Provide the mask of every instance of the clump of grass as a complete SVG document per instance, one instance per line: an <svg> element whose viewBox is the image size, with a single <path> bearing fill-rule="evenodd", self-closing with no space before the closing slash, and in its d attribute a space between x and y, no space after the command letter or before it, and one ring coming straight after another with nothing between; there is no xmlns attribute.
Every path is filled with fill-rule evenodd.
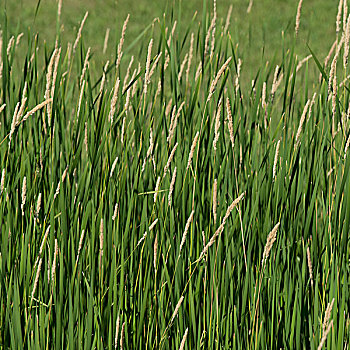
<svg viewBox="0 0 350 350"><path fill-rule="evenodd" d="M245 54L230 35L230 9L225 23L218 17L216 3L204 2L203 18L186 23L177 18L152 21L142 34L127 44L128 26L133 19L132 13L123 23L114 58L107 56L101 66L94 61L94 52L85 41L84 24L89 20L87 12L79 24L75 41L65 47L59 25L55 41L38 48L36 33L19 36L4 21L1 25L0 154L0 233L0 343L6 348L159 348L164 349L227 348L344 348L350 341L348 277L350 248L348 240L350 191L348 147L350 142L348 73L349 21L346 0L339 6L334 44L325 60L314 52L300 60L294 53L294 47L281 46L281 61L276 58L255 68L253 77L249 77ZM284 35L293 43L303 30L300 1L296 9L295 28L288 29ZM27 39L27 55L19 54L15 43L22 37L21 44ZM59 24L62 4L59 0L57 18ZM249 1L248 12L254 11L253 1ZM306 9L302 20L308 22ZM104 45L107 52L108 30Z"/></svg>

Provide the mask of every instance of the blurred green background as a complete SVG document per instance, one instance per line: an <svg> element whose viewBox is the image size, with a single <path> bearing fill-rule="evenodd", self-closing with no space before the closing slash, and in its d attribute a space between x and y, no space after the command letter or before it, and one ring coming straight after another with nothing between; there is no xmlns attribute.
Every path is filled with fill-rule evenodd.
<svg viewBox="0 0 350 350"><path fill-rule="evenodd" d="M61 23L63 43L74 41L80 22L86 11L90 12L84 28L83 37L85 46L91 46L95 62L99 64L109 59L114 58L123 22L129 12L130 17L125 40L125 48L157 17L161 19L166 12L167 19L177 19L182 16L178 26L178 30L185 30L197 10L197 15L194 30L198 28L198 21L202 21L203 0L190 0L186 1L174 0L91 0L87 1L77 0L63 0ZM231 19L230 32L235 43L239 43L239 53L243 61L243 70L250 72L253 77L262 61L271 60L276 56L278 65L278 59L282 51L282 31L285 38L285 47L290 47L294 38L295 16L299 0L254 0L251 12L247 14L248 0L217 0L217 8L220 25L221 18L225 22L229 6L233 7ZM299 36L296 45L296 52L301 59L309 54L307 43L312 48L318 58L323 62L335 38L335 19L337 11L338 1L332 0L308 0L303 3ZM41 0L37 15L35 16L38 0L0 0L1 6L6 11L9 27L9 35L25 32L28 27L39 33L39 43L48 42L49 47L53 47L56 30L57 0ZM106 28L110 28L107 54L102 54ZM138 45L141 51L147 45L151 34L151 30L145 34L145 40ZM214 1L210 0L206 2L212 11ZM0 21L3 23L4 10Z"/></svg>

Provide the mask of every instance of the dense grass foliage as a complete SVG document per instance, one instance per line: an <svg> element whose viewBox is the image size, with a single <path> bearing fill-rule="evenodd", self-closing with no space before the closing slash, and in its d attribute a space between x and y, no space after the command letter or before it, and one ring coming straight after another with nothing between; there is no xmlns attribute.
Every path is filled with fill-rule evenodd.
<svg viewBox="0 0 350 350"><path fill-rule="evenodd" d="M0 343L4 348L87 349L93 348L158 349L287 349L348 348L350 337L349 293L350 157L345 156L349 145L349 91L346 79L350 21L346 16L340 27L335 48L326 64L315 55L304 60L295 56L294 47L281 47L281 61L273 61L256 68L256 75L251 83L241 82L244 66L239 46L233 41L225 22L217 20L215 11L204 4L203 16L186 23L186 30L178 30L175 22L156 21L128 46L123 48L123 33L114 60L101 67L93 64L93 54L84 38L84 29L78 32L77 40L66 46L61 45L61 30L57 25L57 40L37 49L37 35L28 31L20 40L28 46L26 56L16 54L16 37L11 39L6 21L2 24L0 144L1 193L0 198ZM318 68L317 78L309 79L309 65ZM296 43L298 38L292 29L289 34Z"/></svg>

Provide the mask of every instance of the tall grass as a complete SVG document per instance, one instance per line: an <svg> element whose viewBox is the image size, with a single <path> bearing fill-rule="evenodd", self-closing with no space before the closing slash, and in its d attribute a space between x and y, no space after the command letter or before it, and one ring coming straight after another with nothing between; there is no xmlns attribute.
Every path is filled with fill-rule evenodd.
<svg viewBox="0 0 350 350"><path fill-rule="evenodd" d="M94 65L93 53L84 41L84 28L78 31L77 42L61 47L62 32L57 24L57 41L38 48L36 34L28 31L21 40L27 48L26 55L18 55L14 30L2 22L0 162L1 170L0 225L0 342L4 348L59 348L192 349L196 348L281 349L348 348L350 339L349 295L350 157L346 157L349 144L349 92L347 78L347 54L350 25L339 26L336 45L327 65L310 50L312 57L302 62L295 56L293 48L282 47L282 61L261 64L251 85L244 81L244 60L225 23L216 18L215 8L204 2L203 18L199 21L195 16L190 24L155 20L129 47L123 47L124 35L128 36L126 20L121 41L117 43L115 61L100 67ZM298 32L303 19L300 1L297 18ZM298 41L295 31L285 34ZM342 5L339 17L346 11ZM315 74L315 66L322 75Z"/></svg>

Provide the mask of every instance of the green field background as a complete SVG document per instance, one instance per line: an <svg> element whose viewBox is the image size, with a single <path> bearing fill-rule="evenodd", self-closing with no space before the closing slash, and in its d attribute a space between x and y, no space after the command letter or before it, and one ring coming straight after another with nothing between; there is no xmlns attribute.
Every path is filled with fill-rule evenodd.
<svg viewBox="0 0 350 350"><path fill-rule="evenodd" d="M203 5L203 0L176 1L158 0L151 1L147 0L134 1L126 0L105 0L99 1L63 0L61 25L64 29L62 38L64 43L74 41L79 24L86 11L90 12L84 28L84 41L86 46L91 46L95 61L103 62L115 56L116 47L119 41L122 25L127 15L130 14L126 37L126 47L156 18L162 19L165 12L167 19L179 19L178 27L185 29L197 11L197 21L202 19ZM281 55L282 47L282 33L284 33L284 45L289 48L294 37L295 17L298 1L292 0L254 0L250 14L246 13L249 1L237 0L232 1L217 0L217 9L219 21L227 16L228 9L232 4L232 12L230 30L233 40L239 44L244 66L243 72L252 74L247 79L255 75L259 65L265 61ZM337 8L337 1L329 0L310 0L303 3L300 32L295 52L301 58L309 54L307 43L311 48L322 61L327 54L334 40L335 34L335 20ZM29 27L32 31L40 33L39 41L53 42L56 31L57 2L53 0L41 0L36 17L35 16L38 0L2 1L7 13L10 29L17 28L17 32L25 32ZM110 28L109 44L106 55L101 55L107 27ZM140 49L149 42L151 32L146 33L147 41L140 42ZM212 1L209 5L212 10Z"/></svg>

